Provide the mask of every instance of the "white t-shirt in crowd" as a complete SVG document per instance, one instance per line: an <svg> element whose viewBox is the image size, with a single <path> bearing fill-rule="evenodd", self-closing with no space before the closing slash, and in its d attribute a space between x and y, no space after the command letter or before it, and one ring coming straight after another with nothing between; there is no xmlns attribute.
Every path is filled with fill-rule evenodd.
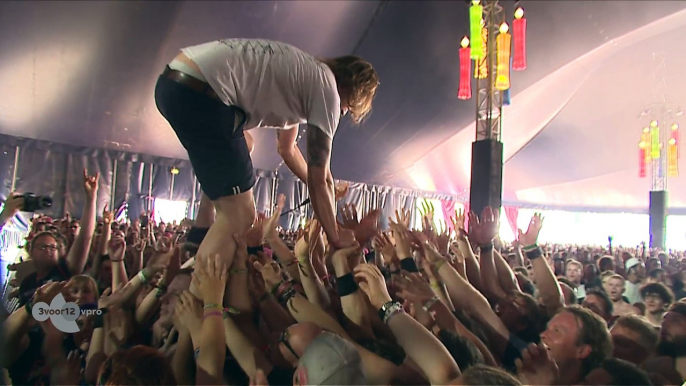
<svg viewBox="0 0 686 386"><path fill-rule="evenodd" d="M310 55L290 45L274 41L253 39L226 39L207 43L182 49L183 53L197 64L209 84L225 104L240 107L247 115L246 130L258 127L280 128L305 123L317 127L333 138L340 120L340 100L334 75L326 65Z"/></svg>
<svg viewBox="0 0 686 386"><path fill-rule="evenodd" d="M633 284L629 280L625 280L625 291L623 295L628 299L630 304L633 305L637 303L642 302L642 297L641 299L640 291L641 283Z"/></svg>

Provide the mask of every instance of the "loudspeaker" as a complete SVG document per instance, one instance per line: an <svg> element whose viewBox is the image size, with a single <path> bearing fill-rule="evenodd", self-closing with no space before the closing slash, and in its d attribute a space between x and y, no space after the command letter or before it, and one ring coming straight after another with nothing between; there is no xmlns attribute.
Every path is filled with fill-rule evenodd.
<svg viewBox="0 0 686 386"><path fill-rule="evenodd" d="M502 204L502 193L503 151L503 143L495 140L488 139L473 142L472 147L471 181L470 188L470 210L480 216L483 209L489 206L499 210Z"/></svg>
<svg viewBox="0 0 686 386"><path fill-rule="evenodd" d="M651 191L650 194L649 219L650 223L650 248L660 248L664 250L666 237L666 228L667 206L668 196L667 191Z"/></svg>

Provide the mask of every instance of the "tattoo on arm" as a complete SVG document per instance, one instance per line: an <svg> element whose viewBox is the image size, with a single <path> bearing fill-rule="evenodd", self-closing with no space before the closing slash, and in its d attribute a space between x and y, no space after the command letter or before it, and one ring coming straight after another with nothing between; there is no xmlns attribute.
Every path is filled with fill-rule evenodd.
<svg viewBox="0 0 686 386"><path fill-rule="evenodd" d="M307 131L307 143L308 165L312 166L321 167L325 166L330 160L332 141L323 131L316 127L312 126L308 126Z"/></svg>

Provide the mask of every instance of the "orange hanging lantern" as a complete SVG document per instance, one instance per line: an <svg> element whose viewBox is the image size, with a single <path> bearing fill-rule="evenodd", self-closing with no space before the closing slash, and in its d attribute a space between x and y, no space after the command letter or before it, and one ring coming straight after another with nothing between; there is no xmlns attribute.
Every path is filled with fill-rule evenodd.
<svg viewBox="0 0 686 386"><path fill-rule="evenodd" d="M668 173L668 177L674 177L678 176L678 160L679 156L678 147L678 124L674 124L671 128L671 137L668 141L667 157Z"/></svg>
<svg viewBox="0 0 686 386"><path fill-rule="evenodd" d="M510 89L510 61L511 39L511 35L508 33L509 27L504 21L500 27L500 32L497 37L497 68L495 88L502 91Z"/></svg>
<svg viewBox="0 0 686 386"><path fill-rule="evenodd" d="M475 66L474 77L479 79L483 79L487 78L488 74L488 65L486 55L487 51L488 33L487 28L482 28L482 35L481 39L482 51L482 56L475 61ZM471 43L474 45L474 42Z"/></svg>
<svg viewBox="0 0 686 386"><path fill-rule="evenodd" d="M461 48L459 49L460 67L460 78L458 94L458 99L470 99L472 95L471 86L471 50L469 46L469 38L465 36L461 42Z"/></svg>
<svg viewBox="0 0 686 386"><path fill-rule="evenodd" d="M513 22L514 48L512 67L512 69L518 71L525 70L527 65L526 56L526 20L524 17L524 10L519 6L514 13L515 18Z"/></svg>

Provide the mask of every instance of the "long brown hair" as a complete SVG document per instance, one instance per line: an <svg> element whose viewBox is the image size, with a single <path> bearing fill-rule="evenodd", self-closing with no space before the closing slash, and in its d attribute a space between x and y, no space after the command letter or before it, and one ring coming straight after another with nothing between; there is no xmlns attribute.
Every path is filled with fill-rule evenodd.
<svg viewBox="0 0 686 386"><path fill-rule="evenodd" d="M335 77L342 98L346 98L340 102L348 107L354 122L357 124L361 123L369 114L372 108L372 102L379 84L379 79L377 73L371 64L358 56L350 55L328 59L321 59L331 70Z"/></svg>
<svg viewBox="0 0 686 386"><path fill-rule="evenodd" d="M176 380L172 369L170 365L163 355L157 350L151 347L139 345L127 350L119 351L113 354L101 365L98 380L98 385L105 386L144 385L176 385Z"/></svg>

